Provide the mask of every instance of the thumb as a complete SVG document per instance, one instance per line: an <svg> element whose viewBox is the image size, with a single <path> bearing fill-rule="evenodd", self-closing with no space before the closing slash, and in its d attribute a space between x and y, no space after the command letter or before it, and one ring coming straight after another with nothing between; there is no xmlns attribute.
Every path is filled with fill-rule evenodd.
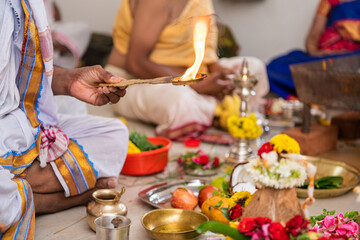
<svg viewBox="0 0 360 240"><path fill-rule="evenodd" d="M125 79L118 76L114 75L109 72L105 70L102 67L97 69L98 70L97 72L99 80L106 83L117 83L121 81L125 80Z"/></svg>

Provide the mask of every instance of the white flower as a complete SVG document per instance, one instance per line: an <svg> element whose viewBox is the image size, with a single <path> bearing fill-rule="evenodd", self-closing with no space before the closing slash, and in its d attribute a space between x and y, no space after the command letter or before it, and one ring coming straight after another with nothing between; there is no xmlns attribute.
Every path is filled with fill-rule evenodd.
<svg viewBox="0 0 360 240"><path fill-rule="evenodd" d="M306 167L301 163L283 158L279 161L267 167L263 165L260 159L255 159L251 161L246 165L245 169L254 180L257 187L259 188L268 187L272 187L278 189L291 188L297 186L301 186L306 179Z"/></svg>

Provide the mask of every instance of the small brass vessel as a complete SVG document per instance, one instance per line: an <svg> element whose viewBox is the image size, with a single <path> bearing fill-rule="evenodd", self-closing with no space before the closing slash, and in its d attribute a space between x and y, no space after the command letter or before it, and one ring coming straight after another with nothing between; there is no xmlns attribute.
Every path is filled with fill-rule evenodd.
<svg viewBox="0 0 360 240"><path fill-rule="evenodd" d="M199 234L196 230L199 225L204 222L208 221L208 218L203 214L195 211L182 209L169 208L167 209L156 209L151 211L147 213L142 217L141 222L143 226L151 237L156 240L186 240L198 238Z"/></svg>
<svg viewBox="0 0 360 240"><path fill-rule="evenodd" d="M94 222L96 218L105 215L109 215L109 214L126 216L128 211L126 205L119 200L125 191L125 187L122 187L121 191L113 189L102 189L95 191L92 195L94 199L88 204L87 209L87 217L88 223L92 230L96 232L96 226Z"/></svg>

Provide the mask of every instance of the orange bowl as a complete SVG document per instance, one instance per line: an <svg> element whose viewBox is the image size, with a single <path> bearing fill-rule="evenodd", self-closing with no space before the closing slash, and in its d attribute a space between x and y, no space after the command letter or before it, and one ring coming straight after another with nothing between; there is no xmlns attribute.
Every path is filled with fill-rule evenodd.
<svg viewBox="0 0 360 240"><path fill-rule="evenodd" d="M157 149L143 152L139 153L128 153L123 167L121 173L127 175L146 175L155 173L161 171L166 167L168 160L168 152L172 144L171 140L161 137L148 137L147 139L154 145L162 144L164 147Z"/></svg>

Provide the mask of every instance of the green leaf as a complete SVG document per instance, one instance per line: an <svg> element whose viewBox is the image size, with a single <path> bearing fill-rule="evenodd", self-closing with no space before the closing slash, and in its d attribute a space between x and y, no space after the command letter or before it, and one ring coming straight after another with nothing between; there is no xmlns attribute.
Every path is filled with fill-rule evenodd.
<svg viewBox="0 0 360 240"><path fill-rule="evenodd" d="M336 211L335 210L331 211L327 211L326 209L323 209L323 213L317 216L311 216L310 219L311 225L314 226L317 221L319 221L323 220L326 216L330 215L334 215Z"/></svg>
<svg viewBox="0 0 360 240"><path fill-rule="evenodd" d="M220 208L221 212L222 212L223 216L229 220L231 220L229 214L229 209L227 208Z"/></svg>
<svg viewBox="0 0 360 240"><path fill-rule="evenodd" d="M201 185L203 186L199 186L198 189L199 191L206 187L206 185Z"/></svg>
<svg viewBox="0 0 360 240"><path fill-rule="evenodd" d="M210 231L214 233L221 234L228 236L234 239L235 240L248 240L251 238L247 236L246 236L238 231L237 229L233 228L226 224L216 221L209 221L203 223L198 226L197 231L199 233L204 233L208 231Z"/></svg>
<svg viewBox="0 0 360 240"><path fill-rule="evenodd" d="M360 217L358 211L350 211L352 212L347 212L344 214L344 218L348 217L349 219L354 218L355 218L354 221L357 222L358 222Z"/></svg>
<svg viewBox="0 0 360 240"><path fill-rule="evenodd" d="M305 235L307 234L301 234L303 235L299 235L296 239L297 240L309 240L311 239L307 236Z"/></svg>
<svg viewBox="0 0 360 240"><path fill-rule="evenodd" d="M218 208L222 205L223 201L221 199L215 206L215 208Z"/></svg>

